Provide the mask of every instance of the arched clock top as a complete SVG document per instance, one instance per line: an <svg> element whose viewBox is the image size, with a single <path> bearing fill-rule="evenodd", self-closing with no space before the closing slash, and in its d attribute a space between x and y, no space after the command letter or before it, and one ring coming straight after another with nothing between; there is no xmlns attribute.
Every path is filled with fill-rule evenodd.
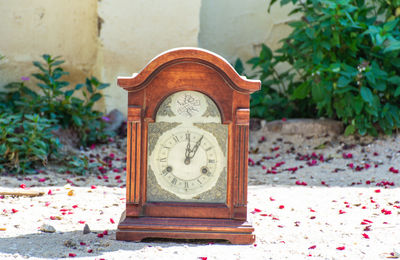
<svg viewBox="0 0 400 260"><path fill-rule="evenodd" d="M222 57L212 52L198 48L176 48L163 53L156 57L147 64L143 70L136 74L132 75L132 77L118 77L118 85L126 90L130 92L135 92L144 88L163 70L170 66L182 63L191 63L200 64L215 70L233 90L243 93L250 94L260 89L260 80L250 80L240 76L228 62Z"/></svg>

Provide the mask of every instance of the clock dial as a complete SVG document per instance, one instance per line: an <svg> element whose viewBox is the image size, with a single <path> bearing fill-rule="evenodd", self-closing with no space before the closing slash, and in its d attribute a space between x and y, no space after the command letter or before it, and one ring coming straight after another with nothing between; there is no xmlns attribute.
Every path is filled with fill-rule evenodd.
<svg viewBox="0 0 400 260"><path fill-rule="evenodd" d="M223 154L216 139L209 133L196 127L186 129L178 127L161 135L151 156L151 161L154 166L155 177L158 183L163 189L168 191L183 199L192 199L201 193L209 190L214 187L224 166L223 159Z"/></svg>
<svg viewBox="0 0 400 260"><path fill-rule="evenodd" d="M226 155L228 130L226 125L221 124L220 114L215 104L207 97L199 92L189 91L183 91L174 94L167 98L161 106L156 118L156 122L149 125L148 160L147 201L163 201L186 202L190 201L203 202L226 202L226 168L227 162ZM163 113L167 110L173 113Z"/></svg>

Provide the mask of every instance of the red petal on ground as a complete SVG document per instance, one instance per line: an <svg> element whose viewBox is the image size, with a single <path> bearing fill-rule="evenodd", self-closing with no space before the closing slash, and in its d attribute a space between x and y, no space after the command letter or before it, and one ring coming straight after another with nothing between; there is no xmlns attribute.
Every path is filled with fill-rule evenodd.
<svg viewBox="0 0 400 260"><path fill-rule="evenodd" d="M371 238L368 236L370 235L368 235L365 233L363 233L362 236L367 239Z"/></svg>

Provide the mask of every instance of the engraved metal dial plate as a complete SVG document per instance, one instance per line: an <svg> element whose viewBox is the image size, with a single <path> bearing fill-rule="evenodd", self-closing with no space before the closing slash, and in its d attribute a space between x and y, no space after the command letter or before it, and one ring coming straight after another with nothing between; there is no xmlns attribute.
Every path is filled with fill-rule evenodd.
<svg viewBox="0 0 400 260"><path fill-rule="evenodd" d="M149 124L148 133L148 161L147 184L147 201L202 202L226 202L226 190L227 144L228 130L227 125L222 125L219 111L214 102L204 94L193 91L180 91L166 98L159 108L156 118L156 122Z"/></svg>

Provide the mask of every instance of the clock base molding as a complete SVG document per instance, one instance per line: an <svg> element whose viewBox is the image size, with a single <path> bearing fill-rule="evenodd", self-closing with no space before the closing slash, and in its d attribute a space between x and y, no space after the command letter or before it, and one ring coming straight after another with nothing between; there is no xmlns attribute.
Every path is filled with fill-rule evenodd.
<svg viewBox="0 0 400 260"><path fill-rule="evenodd" d="M227 240L233 244L252 244L255 240L254 229L249 222L245 222L237 220L227 219L213 219L191 218L170 218L148 217L126 217L119 223L116 235L116 240L131 241L140 241L146 238L159 238L182 239L200 239L223 240Z"/></svg>

